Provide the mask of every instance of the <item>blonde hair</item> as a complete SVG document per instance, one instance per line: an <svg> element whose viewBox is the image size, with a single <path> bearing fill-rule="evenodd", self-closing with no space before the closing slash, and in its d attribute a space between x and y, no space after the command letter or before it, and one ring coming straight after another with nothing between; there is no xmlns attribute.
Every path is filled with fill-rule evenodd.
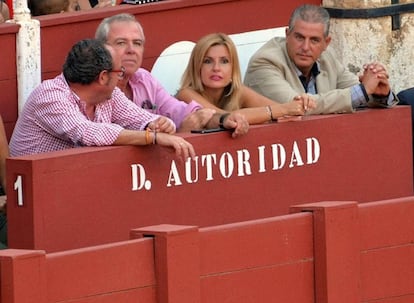
<svg viewBox="0 0 414 303"><path fill-rule="evenodd" d="M232 65L231 83L224 89L224 93L219 101L218 107L227 111L232 111L240 108L240 103L239 103L241 92L242 83L241 78L240 66L236 48L229 36L223 33L214 33L202 37L196 44L193 49L187 66L181 81L181 89L188 88L192 89L208 99L208 98L205 94L205 90L201 78L201 70L205 56L209 49L213 46L221 45L225 46L228 50L230 57L229 59Z"/></svg>

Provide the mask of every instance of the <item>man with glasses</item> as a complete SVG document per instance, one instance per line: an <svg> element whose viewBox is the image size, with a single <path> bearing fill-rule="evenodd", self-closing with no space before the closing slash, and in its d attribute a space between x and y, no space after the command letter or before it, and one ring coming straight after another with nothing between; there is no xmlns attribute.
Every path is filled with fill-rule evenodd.
<svg viewBox="0 0 414 303"><path fill-rule="evenodd" d="M200 105L194 101L188 104L171 96L151 74L151 73L141 67L143 58L145 39L143 28L133 15L127 14L119 14L104 19L98 27L96 31L95 38L111 46L114 50L115 56L121 60L121 64L125 67L126 73L124 78L118 82L118 87L124 92L127 97L140 107L150 112L165 116L173 120L177 127L178 131L182 132L197 129L214 128L219 126L220 122L220 114L215 113L215 111L210 109L201 109ZM248 122L242 115L232 113L226 116L224 127L234 129L233 137L241 135L247 132L248 128Z"/></svg>
<svg viewBox="0 0 414 303"><path fill-rule="evenodd" d="M118 60L112 58L112 48L94 39L86 39L75 44L69 53L63 67L63 73L52 79L43 81L30 95L17 121L10 143L10 156L20 156L84 146L129 145L139 145L156 144L174 148L177 155L185 159L196 156L192 145L181 137L172 135L176 129L175 124L168 118L148 112L130 101L117 87L117 82L125 76L125 69Z"/></svg>

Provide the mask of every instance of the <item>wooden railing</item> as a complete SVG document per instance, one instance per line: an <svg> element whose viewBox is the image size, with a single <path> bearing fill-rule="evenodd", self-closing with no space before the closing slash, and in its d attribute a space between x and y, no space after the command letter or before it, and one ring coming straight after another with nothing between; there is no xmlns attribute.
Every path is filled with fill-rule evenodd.
<svg viewBox="0 0 414 303"><path fill-rule="evenodd" d="M263 219L202 228L166 224L133 229L131 233L132 240L80 249L46 254L42 251L22 250L5 250L0 252L1 303L34 302L40 303L69 302L130 302L211 303L290 302L300 303L327 302L343 303L376 302L412 302L414 298L414 228L412 222L414 214L414 197L364 203L334 201L291 206L290 214Z"/></svg>

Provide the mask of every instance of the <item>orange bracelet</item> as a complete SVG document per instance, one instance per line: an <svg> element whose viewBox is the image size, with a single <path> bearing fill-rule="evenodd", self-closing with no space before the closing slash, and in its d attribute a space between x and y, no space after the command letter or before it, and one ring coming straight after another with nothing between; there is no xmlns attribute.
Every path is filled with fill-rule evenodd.
<svg viewBox="0 0 414 303"><path fill-rule="evenodd" d="M146 145L149 145L152 141L150 137L150 130L148 127L146 130L145 137Z"/></svg>

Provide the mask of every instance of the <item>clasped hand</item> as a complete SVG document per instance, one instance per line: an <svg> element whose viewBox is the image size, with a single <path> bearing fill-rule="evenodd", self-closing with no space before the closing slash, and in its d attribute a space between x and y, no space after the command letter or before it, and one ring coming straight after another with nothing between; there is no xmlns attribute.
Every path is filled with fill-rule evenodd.
<svg viewBox="0 0 414 303"><path fill-rule="evenodd" d="M316 101L309 95L305 93L303 93L303 94L295 96L293 100L296 104L300 105L298 109L300 115L304 115L308 110L315 109L316 107Z"/></svg>
<svg viewBox="0 0 414 303"><path fill-rule="evenodd" d="M366 92L370 95L375 95L384 97L390 94L390 87L388 79L389 77L387 72L384 66L377 62L372 63L363 65L363 74L359 76L360 82L364 85Z"/></svg>

